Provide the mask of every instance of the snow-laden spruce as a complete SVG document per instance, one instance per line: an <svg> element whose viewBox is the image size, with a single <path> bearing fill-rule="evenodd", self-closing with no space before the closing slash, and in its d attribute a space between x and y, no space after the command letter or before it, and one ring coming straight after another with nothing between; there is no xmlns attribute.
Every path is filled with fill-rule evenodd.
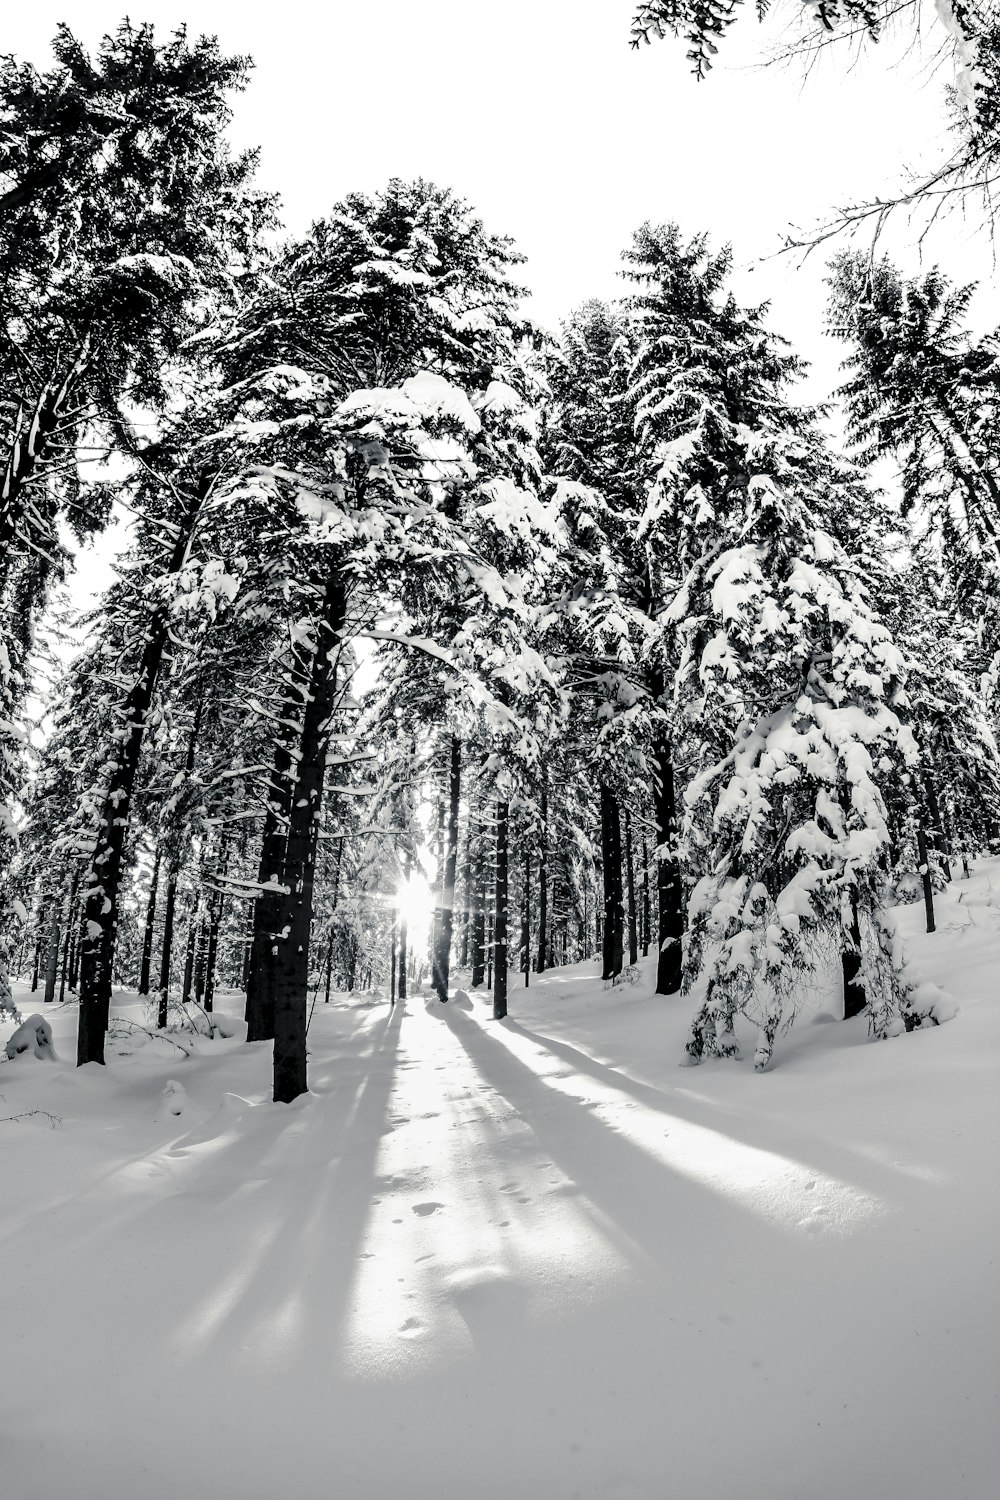
<svg viewBox="0 0 1000 1500"><path fill-rule="evenodd" d="M756 1066L767 1065L779 1025L790 1022L809 990L811 970L830 951L856 958L874 1032L880 1038L902 1028L907 1011L905 989L882 912L889 836L883 786L916 759L917 747L905 722L905 661L886 627L875 617L856 567L816 517L814 497L833 480L812 435L776 434L763 439L745 429L736 434L745 451L745 479L728 491L726 512L718 517L703 507L693 524L700 548L670 612L683 649L677 687L682 741L704 764L686 789L686 844L693 863L703 871L692 891L686 983L705 975L708 990L693 1023L688 1051L692 1059L735 1052L734 1018L741 1012L759 1024ZM732 725L728 744L720 744L719 725Z"/></svg>

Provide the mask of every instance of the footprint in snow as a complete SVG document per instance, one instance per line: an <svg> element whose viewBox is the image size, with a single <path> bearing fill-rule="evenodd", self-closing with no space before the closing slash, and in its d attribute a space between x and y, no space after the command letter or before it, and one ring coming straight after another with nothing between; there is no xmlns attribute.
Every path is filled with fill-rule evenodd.
<svg viewBox="0 0 1000 1500"><path fill-rule="evenodd" d="M446 1205L435 1201L429 1201L417 1204L411 1206L411 1211L415 1214L422 1217L431 1215Z"/></svg>
<svg viewBox="0 0 1000 1500"><path fill-rule="evenodd" d="M399 1331L400 1335L407 1337L415 1337L424 1331L420 1320L415 1317L410 1317L400 1326Z"/></svg>

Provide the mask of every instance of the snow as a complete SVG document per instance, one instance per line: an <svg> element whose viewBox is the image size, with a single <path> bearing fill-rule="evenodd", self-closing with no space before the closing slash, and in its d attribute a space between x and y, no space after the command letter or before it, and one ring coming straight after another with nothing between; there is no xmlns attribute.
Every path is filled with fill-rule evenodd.
<svg viewBox="0 0 1000 1500"><path fill-rule="evenodd" d="M14 1029L6 1041L5 1056L9 1062L21 1057L32 1057L42 1059L50 1059L54 1057L51 1026L44 1017L37 1013L29 1016Z"/></svg>
<svg viewBox="0 0 1000 1500"><path fill-rule="evenodd" d="M269 1103L270 1047L241 1043L239 994L218 994L224 1035L155 1036L135 995L117 991L108 1067L73 1068L75 1007L47 1006L57 1057L43 1067L28 1058L0 1066L5 1358L0 1364L4 1500L172 1500L176 1492L254 1500L278 1494L501 1500L511 1495L696 1500L983 1500L997 1492L998 1125L1000 862L988 862L938 896L938 932L922 933L922 905L900 907L896 921L925 1007L948 1022L872 1043L863 1018L834 1022L835 996L816 990L763 1076L752 1073L753 1030L738 1018L744 1057L680 1069L691 999L654 997L650 959L635 984L604 989L592 964L510 981L511 1020L493 1023L488 993L462 989L446 1007L420 994L395 1011L363 994L316 1007L310 1032L310 1093L288 1107Z"/></svg>

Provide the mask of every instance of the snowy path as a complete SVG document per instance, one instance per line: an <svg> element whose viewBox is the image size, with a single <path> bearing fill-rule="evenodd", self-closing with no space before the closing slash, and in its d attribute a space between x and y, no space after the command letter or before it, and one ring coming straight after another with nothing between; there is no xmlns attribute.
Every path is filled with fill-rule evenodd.
<svg viewBox="0 0 1000 1500"><path fill-rule="evenodd" d="M189 1060L153 1042L101 1072L25 1060L0 1069L1 1114L41 1107L63 1117L55 1130L39 1117L4 1127L5 1191L0 1226L4 1297L0 1467L4 1500L174 1500L408 1496L408 1500L604 1497L692 1500L988 1500L997 1480L995 1074L1000 1037L994 1006L969 1004L955 1023L877 1047L865 1044L863 1027L801 1023L772 1074L756 1078L746 1066L676 1069L684 1012L636 988L608 994L586 971L570 970L511 998L516 1019L497 1026L484 1005L318 1008L312 1030L312 1096L286 1108L266 1103L267 1049L215 1042ZM963 948L973 992L1000 948L991 928L991 951ZM55 1012L59 1057L70 1059L73 1013ZM168 1078L184 1084L176 1118L160 1097Z"/></svg>

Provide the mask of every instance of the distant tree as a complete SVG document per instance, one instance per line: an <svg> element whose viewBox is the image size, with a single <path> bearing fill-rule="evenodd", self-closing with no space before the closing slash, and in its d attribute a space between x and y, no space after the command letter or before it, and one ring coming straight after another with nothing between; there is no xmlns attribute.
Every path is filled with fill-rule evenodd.
<svg viewBox="0 0 1000 1500"><path fill-rule="evenodd" d="M904 515L931 529L958 596L968 598L972 615L980 617L984 600L993 597L1000 568L1000 349L996 333L976 340L964 325L974 286L954 288L937 268L915 278L902 278L886 259L873 264L868 257L847 253L831 264L830 330L847 345L849 379L840 392L848 416L849 435L865 463L890 454L901 466Z"/></svg>

